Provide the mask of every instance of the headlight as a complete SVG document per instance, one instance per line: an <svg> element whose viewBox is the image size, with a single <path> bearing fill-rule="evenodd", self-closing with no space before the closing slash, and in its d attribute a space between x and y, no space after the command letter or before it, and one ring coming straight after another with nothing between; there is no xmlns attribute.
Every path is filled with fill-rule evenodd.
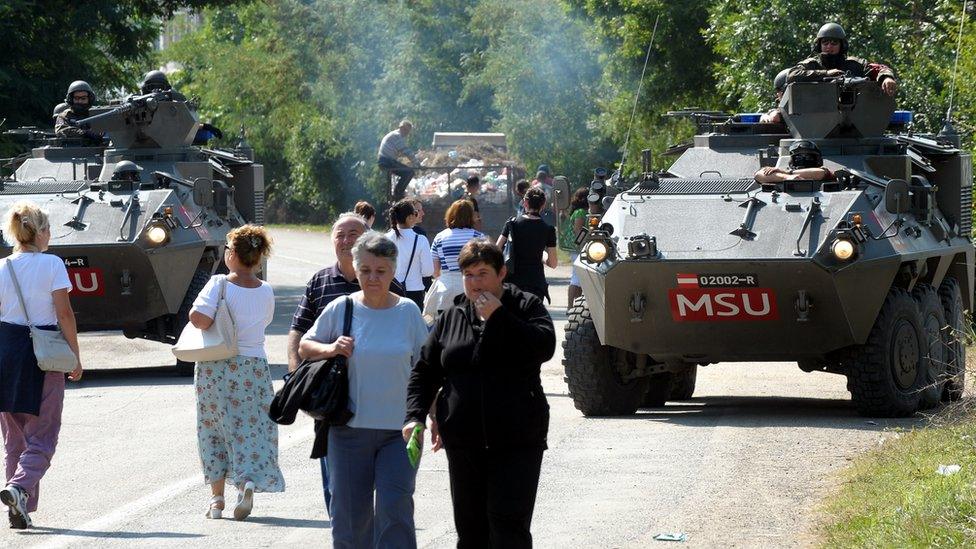
<svg viewBox="0 0 976 549"><path fill-rule="evenodd" d="M156 246L164 244L169 240L169 233L168 229L161 225L151 225L146 231L145 236L150 243Z"/></svg>
<svg viewBox="0 0 976 549"><path fill-rule="evenodd" d="M600 263L606 259L608 254L608 249L606 243L599 241L591 241L586 247L586 254L588 259L593 262Z"/></svg>
<svg viewBox="0 0 976 549"><path fill-rule="evenodd" d="M844 239L837 239L831 246L831 251L835 258L842 261L849 260L855 254L855 246L850 240Z"/></svg>

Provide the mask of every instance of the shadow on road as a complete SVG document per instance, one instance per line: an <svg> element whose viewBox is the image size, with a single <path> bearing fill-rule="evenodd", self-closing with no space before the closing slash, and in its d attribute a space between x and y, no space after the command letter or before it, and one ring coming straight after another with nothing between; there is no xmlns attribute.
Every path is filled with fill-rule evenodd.
<svg viewBox="0 0 976 549"><path fill-rule="evenodd" d="M128 539L149 539L153 538L162 539L181 539L200 538L205 536L200 534L173 532L140 532L118 531L93 531L79 530L64 528L55 528L39 526L34 526L29 530L18 533L19 536L28 537L53 535L72 536L87 538Z"/></svg>
<svg viewBox="0 0 976 549"><path fill-rule="evenodd" d="M643 408L633 416L620 416L612 419L664 422L687 426L728 426L748 428L777 427L810 427L852 430L880 431L886 428L897 427L908 428L924 424L924 417L906 418L869 418L859 416L850 400L771 396L710 396L696 398L686 401L670 403L661 408Z"/></svg>
<svg viewBox="0 0 976 549"><path fill-rule="evenodd" d="M149 366L151 367L128 368L97 370L85 370L82 382L66 384L66 390L99 387L140 386L193 385L193 376L179 376L173 366ZM281 379L287 371L287 364L269 364L273 382Z"/></svg>
<svg viewBox="0 0 976 549"><path fill-rule="evenodd" d="M318 529L331 528L331 521L327 520L305 519L298 519L275 517L252 517L247 518L247 522L279 527L298 528L311 528Z"/></svg>

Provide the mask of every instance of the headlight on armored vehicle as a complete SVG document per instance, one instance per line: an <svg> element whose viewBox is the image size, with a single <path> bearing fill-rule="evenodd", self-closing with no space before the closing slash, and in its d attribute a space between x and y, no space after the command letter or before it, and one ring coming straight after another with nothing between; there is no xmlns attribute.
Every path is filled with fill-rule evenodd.
<svg viewBox="0 0 976 549"><path fill-rule="evenodd" d="M855 254L856 248L853 242L847 239L840 238L834 241L831 247L831 251L835 258L841 261L846 261L852 258Z"/></svg>
<svg viewBox="0 0 976 549"><path fill-rule="evenodd" d="M586 255L589 261L597 263L603 262L608 257L608 248L605 242L599 241L591 241L585 248Z"/></svg>
<svg viewBox="0 0 976 549"><path fill-rule="evenodd" d="M148 227L145 233L145 236L149 243L155 246L160 246L168 242L170 237L170 233L167 227L162 224L153 224Z"/></svg>

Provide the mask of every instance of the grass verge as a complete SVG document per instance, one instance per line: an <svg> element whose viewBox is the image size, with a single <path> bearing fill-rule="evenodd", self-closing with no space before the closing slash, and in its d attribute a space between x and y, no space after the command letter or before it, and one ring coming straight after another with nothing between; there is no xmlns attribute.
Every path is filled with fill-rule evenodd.
<svg viewBox="0 0 976 549"><path fill-rule="evenodd" d="M822 531L822 547L976 547L976 403L971 396L937 415L931 426L906 432L885 432L886 441L879 448L859 457L845 474L843 484L826 504L827 522ZM936 472L940 465L960 465L960 471L947 477ZM968 363L973 365L973 351L969 348Z"/></svg>

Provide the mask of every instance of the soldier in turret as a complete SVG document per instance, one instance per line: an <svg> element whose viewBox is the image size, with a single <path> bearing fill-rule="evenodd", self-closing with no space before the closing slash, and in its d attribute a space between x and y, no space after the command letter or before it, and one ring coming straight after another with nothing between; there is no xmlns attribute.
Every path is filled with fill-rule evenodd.
<svg viewBox="0 0 976 549"><path fill-rule="evenodd" d="M847 56L848 42L844 29L838 23L827 23L821 27L813 44L814 56L803 60L791 69L787 78L787 83L800 82L819 82L831 77L866 77L878 82L885 93L893 97L897 90L897 83L893 71L888 67L879 63L870 63L864 59Z"/></svg>
<svg viewBox="0 0 976 549"><path fill-rule="evenodd" d="M775 95L776 101L776 106L765 113L760 118L760 123L771 124L778 124L783 122L782 115L779 105L786 88L787 83L787 79L790 69L784 69L777 74L774 80Z"/></svg>
<svg viewBox="0 0 976 549"><path fill-rule="evenodd" d="M59 112L55 109L55 133L58 137L67 138L82 138L92 142L101 143L103 136L97 133L77 127L77 121L88 117L90 109L96 98L93 90L87 82L79 80L71 83L68 88L65 98L66 107Z"/></svg>
<svg viewBox="0 0 976 549"><path fill-rule="evenodd" d="M146 73L140 85L140 93L144 95L160 91L170 91L173 99L179 101L186 101L186 97L182 94L172 89L172 87L165 73L160 70L154 70Z"/></svg>

